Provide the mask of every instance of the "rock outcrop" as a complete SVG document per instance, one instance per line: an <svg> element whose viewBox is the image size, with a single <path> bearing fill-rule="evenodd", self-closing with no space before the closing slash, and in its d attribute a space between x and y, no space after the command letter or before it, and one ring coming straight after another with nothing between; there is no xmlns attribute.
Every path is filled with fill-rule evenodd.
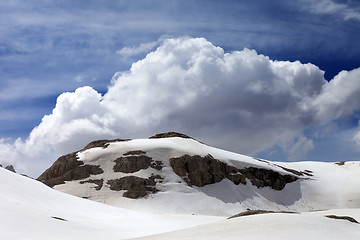
<svg viewBox="0 0 360 240"><path fill-rule="evenodd" d="M132 173L140 171L141 169L145 169L149 168L152 162L152 158L149 157L145 155L142 155L138 156L132 156L120 157L113 161L116 163L113 168L114 172Z"/></svg>
<svg viewBox="0 0 360 240"><path fill-rule="evenodd" d="M107 181L107 185L108 183L110 185L110 189L116 191L126 190L123 195L125 197L135 199L140 197L144 197L150 193L155 193L159 191L155 186L156 184L156 180L163 180L162 176L156 175L157 176L152 175L151 177L147 178L147 179L134 176L129 176L123 177L119 179L112 179Z"/></svg>
<svg viewBox="0 0 360 240"><path fill-rule="evenodd" d="M238 169L214 158L210 155L203 157L197 155L193 156L186 155L179 157L170 159L170 164L173 169L173 171L191 186L193 185L198 187L219 182L226 178L233 182L235 184L246 184L246 178L250 180L252 184L259 188L262 187L270 187L275 190L282 190L286 184L297 180L298 178L292 175L283 175L277 172L270 170L251 167L242 169Z"/></svg>
<svg viewBox="0 0 360 240"><path fill-rule="evenodd" d="M99 140L91 142L82 149L78 151L59 157L53 164L50 168L49 168L36 179L40 181L49 186L52 187L56 185L63 184L65 181L78 180L84 179L90 177L90 175L95 175L103 173L103 170L98 166L90 165L86 165L81 161L77 160L77 154L82 151L93 148L97 147L106 148L112 142L116 142L129 141L129 139L115 139L111 140Z"/></svg>
<svg viewBox="0 0 360 240"><path fill-rule="evenodd" d="M88 149L94 148L97 147L105 148L109 146L108 145L112 142L118 142L129 141L132 139L114 139L110 140L98 140L90 142L89 144L84 147L81 151Z"/></svg>
<svg viewBox="0 0 360 240"><path fill-rule="evenodd" d="M155 135L150 137L149 139L165 138L176 137L184 138L189 139L194 139L184 134L175 132L166 132L168 133L163 133L157 134Z"/></svg>
<svg viewBox="0 0 360 240"><path fill-rule="evenodd" d="M78 180L84 179L90 177L90 175L94 175L103 173L103 170L99 166L91 165L86 165L81 161L78 160L76 156L78 152L74 152L69 154L62 156L57 159L52 166L39 176L37 180L38 180L51 187L59 184L63 184L65 181Z"/></svg>
<svg viewBox="0 0 360 240"><path fill-rule="evenodd" d="M161 170L163 166L163 165L162 161L153 160L151 157L145 156L146 152L139 150L133 150L135 151L130 151L123 154L123 157L120 157L115 160L114 159L115 164L113 168L114 172L133 173L137 172L143 169L146 169L150 167L155 169L157 170Z"/></svg>
<svg viewBox="0 0 360 240"><path fill-rule="evenodd" d="M4 168L12 172L16 173L16 172L13 166L11 165L9 165Z"/></svg>

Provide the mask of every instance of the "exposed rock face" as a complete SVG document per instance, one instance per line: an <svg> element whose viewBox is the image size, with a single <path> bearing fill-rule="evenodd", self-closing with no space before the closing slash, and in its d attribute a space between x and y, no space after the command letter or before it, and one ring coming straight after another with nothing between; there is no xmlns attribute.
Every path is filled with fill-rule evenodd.
<svg viewBox="0 0 360 240"><path fill-rule="evenodd" d="M103 173L103 170L98 166L90 165L86 165L81 161L78 160L76 154L87 149L98 147L106 148L111 142L128 141L130 139L115 139L111 140L99 140L91 142L82 149L78 151L59 157L50 168L49 168L36 179L51 187L59 184L63 184L65 181L78 180L87 178L91 175Z"/></svg>
<svg viewBox="0 0 360 240"><path fill-rule="evenodd" d="M150 166L150 167L155 169L158 170L162 170L163 166L163 162L161 161L152 161L152 162Z"/></svg>
<svg viewBox="0 0 360 240"><path fill-rule="evenodd" d="M116 163L113 168L114 172L133 173L138 171L142 169L146 169L151 166L152 158L149 157L145 155L141 155L139 156L133 156L121 157L113 161Z"/></svg>
<svg viewBox="0 0 360 240"><path fill-rule="evenodd" d="M125 197L136 199L137 198L146 196L149 193L155 193L159 191L155 188L156 183L155 179L164 179L160 176L158 175L154 176L154 175L147 179L146 179L134 176L128 176L118 179L114 179L106 181L108 182L106 183L110 185L110 189L115 191L126 190L126 192L122 195Z"/></svg>
<svg viewBox="0 0 360 240"><path fill-rule="evenodd" d="M183 178L189 185L194 185L200 187L205 186L203 185L211 184L222 181L224 179L229 175L231 179L235 178L234 175L238 172L237 169L224 163L220 161L215 159L210 155L203 157L197 155L193 156L186 155L179 157L170 159L170 164L176 174ZM245 184L245 178L239 177L240 179L236 181L238 185L241 181L241 183Z"/></svg>
<svg viewBox="0 0 360 240"><path fill-rule="evenodd" d="M123 154L124 156L133 155L140 155L145 154L147 153L141 150L132 150L134 151L130 151Z"/></svg>
<svg viewBox="0 0 360 240"><path fill-rule="evenodd" d="M228 217L228 219L240 217L245 216L255 215L259 214L276 213L283 213L294 214L298 214L297 212L287 211L277 211L263 210L257 209L259 210L248 210L244 212L242 212L238 214Z"/></svg>
<svg viewBox="0 0 360 240"><path fill-rule="evenodd" d="M4 168L12 172L16 173L16 172L13 166L11 165L9 165Z"/></svg>
<svg viewBox="0 0 360 240"><path fill-rule="evenodd" d="M163 133L157 134L153 136L152 136L148 139L164 138L176 137L185 138L190 139L188 138L192 139L192 138L184 134L179 133L175 132L166 132L168 133Z"/></svg>
<svg viewBox="0 0 360 240"><path fill-rule="evenodd" d="M160 161L154 161L151 157L145 156L146 152L140 150L136 150L134 151L130 151L122 155L127 156L125 157L120 157L113 161L116 163L113 168L114 172L132 173L140 171L142 169L146 169L150 167L155 169L157 170L161 170L164 164Z"/></svg>
<svg viewBox="0 0 360 240"><path fill-rule="evenodd" d="M330 215L326 215L325 217L335 219L344 220L351 221L349 222L360 224L357 220L349 216L344 216Z"/></svg>
<svg viewBox="0 0 360 240"><path fill-rule="evenodd" d="M97 147L107 148L109 145L109 143L114 142L119 142L128 141L131 139L115 139L111 140L98 140L91 142L82 149L83 150L89 149Z"/></svg>
<svg viewBox="0 0 360 240"><path fill-rule="evenodd" d="M83 179L90 177L90 175L94 175L103 173L103 170L99 166L91 165L84 165L83 161L78 161L76 154L79 152L75 152L60 157L57 161L55 161L53 165L42 174L36 179L51 187L60 184L64 183L64 181L78 180Z"/></svg>
<svg viewBox="0 0 360 240"><path fill-rule="evenodd" d="M277 190L281 190L285 187L287 183L290 183L297 180L298 178L294 176L290 175L282 175L279 173L271 170L249 167L250 168L240 169L239 172L241 173L247 178L251 181L252 184L259 188L262 187L270 187L273 189Z"/></svg>
<svg viewBox="0 0 360 240"><path fill-rule="evenodd" d="M281 175L280 173L269 170L250 167L251 168L238 169L214 158L210 155L203 157L197 155L193 156L186 155L179 157L170 159L170 164L176 174L184 179L190 186L193 185L200 187L222 181L223 179L227 178L235 184L246 184L246 177L252 182L252 184L258 187L270 187L276 190L280 190L284 188L286 184L297 180L297 177L290 175Z"/></svg>

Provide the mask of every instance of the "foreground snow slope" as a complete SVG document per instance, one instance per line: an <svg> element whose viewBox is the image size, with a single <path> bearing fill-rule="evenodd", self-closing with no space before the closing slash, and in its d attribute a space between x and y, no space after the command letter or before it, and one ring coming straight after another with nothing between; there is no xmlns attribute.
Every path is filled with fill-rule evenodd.
<svg viewBox="0 0 360 240"><path fill-rule="evenodd" d="M61 191L107 204L150 212L213 215L229 216L248 209L284 210L300 212L333 208L360 208L360 193L358 189L360 182L360 162L347 162L342 164L318 162L306 162L288 163L272 162L226 151L205 145L195 140L186 138L173 137L171 138L149 139L141 139L119 142L112 142L106 147L97 147L84 150L77 153L78 159L88 165L99 166L104 172L100 174L92 175L85 179L67 181L63 184L57 185L53 188ZM176 174L170 163L170 159L180 157L185 155L193 156L198 155L203 157L211 155L215 159L238 169L247 169L252 168L270 170L276 173L296 177L296 181L287 183L283 189L273 189L269 187L256 187L251 180L246 179L246 184L235 184L227 178L213 184L209 184L199 187L190 185L181 177ZM123 197L125 190L115 191L110 189L109 181L130 176L145 178L156 175L161 176L161 181L156 180L156 193L151 193L145 197L134 199ZM142 150L141 155L160 162L163 166L160 170L151 168L141 169L133 173L114 172L115 159L128 157L127 153ZM100 180L104 182L100 190L95 188L94 180Z"/></svg>
<svg viewBox="0 0 360 240"><path fill-rule="evenodd" d="M360 209L341 209L336 211L331 210L323 212L300 214L274 213L246 216L230 219L182 230L133 239L134 240L166 240L170 239L175 240L216 240L220 239L235 240L242 239L261 240L265 239L270 240L280 240L284 239L303 240L339 239L354 240L360 239L360 224L354 223L346 220L332 219L324 216L335 213L341 216L351 216L360 222Z"/></svg>
<svg viewBox="0 0 360 240"><path fill-rule="evenodd" d="M50 188L39 182L23 176L18 175L7 170L0 168L0 240L27 239L120 239L130 238L170 231L215 221L220 218L217 217L154 215L114 207L83 199L59 192Z"/></svg>

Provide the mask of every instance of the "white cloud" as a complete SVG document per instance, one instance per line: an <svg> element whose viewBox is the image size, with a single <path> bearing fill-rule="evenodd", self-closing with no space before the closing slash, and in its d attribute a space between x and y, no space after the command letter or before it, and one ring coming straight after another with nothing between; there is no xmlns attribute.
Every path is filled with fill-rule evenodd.
<svg viewBox="0 0 360 240"><path fill-rule="evenodd" d="M354 111L358 111L360 108L360 68L349 71L343 71L336 75L333 80L323 85L322 92L315 99L314 97L313 106L316 110L317 115L316 117L321 120L324 121L331 119L335 119L341 117L345 117L350 116Z"/></svg>
<svg viewBox="0 0 360 240"><path fill-rule="evenodd" d="M304 134L304 130L325 124L337 119L347 117L360 109L360 68L349 72L343 71L329 83L324 80L324 72L314 65L297 62L273 61L253 50L246 49L229 53L202 38L165 39L156 50L146 55L144 59L134 63L129 71L116 73L106 94L102 96L90 87L79 88L72 92L64 93L58 97L56 106L50 115L44 116L40 124L34 128L26 140L18 140L16 144L0 144L16 162L21 160L24 156L32 161L41 162L43 166L50 165L59 155L79 149L92 140L103 138L118 138L145 137L158 132L174 130L187 133L209 144L247 154L252 154L276 146L282 147L290 159L296 160L303 157L315 147L312 139ZM32 174L39 174L43 169L33 169L30 160L26 164ZM358 136L353 139L358 142Z"/></svg>
<svg viewBox="0 0 360 240"><path fill-rule="evenodd" d="M139 54L148 52L152 50L158 43L157 41L153 41L153 42L142 43L139 45L135 47L124 47L116 52L116 53L125 57L129 57L138 55Z"/></svg>

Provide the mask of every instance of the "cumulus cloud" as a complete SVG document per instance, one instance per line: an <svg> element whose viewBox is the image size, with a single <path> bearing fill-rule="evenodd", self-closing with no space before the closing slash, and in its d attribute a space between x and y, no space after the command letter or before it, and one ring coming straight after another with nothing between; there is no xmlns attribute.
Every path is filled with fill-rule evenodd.
<svg viewBox="0 0 360 240"><path fill-rule="evenodd" d="M304 134L304 130L323 125L339 118L345 118L360 109L360 68L349 72L343 71L328 83L324 78L324 73L316 65L284 61L274 61L252 50L246 49L229 53L202 38L178 38L164 40L156 50L147 54L145 58L133 64L129 71L115 73L107 92L103 96L90 87L84 87L60 95L51 114L44 116L40 124L34 128L26 140L19 140L12 144L0 142L0 148L16 161L25 156L33 161L41 162L43 166L50 165L58 155L79 149L92 140L103 138L114 138L145 137L158 132L174 130L186 133L212 145L250 155L279 145L288 155L288 159L301 159L315 147L312 139ZM353 140L359 142L359 138L357 134ZM31 162L27 162L27 167L31 169ZM44 168L33 172L39 174Z"/></svg>

